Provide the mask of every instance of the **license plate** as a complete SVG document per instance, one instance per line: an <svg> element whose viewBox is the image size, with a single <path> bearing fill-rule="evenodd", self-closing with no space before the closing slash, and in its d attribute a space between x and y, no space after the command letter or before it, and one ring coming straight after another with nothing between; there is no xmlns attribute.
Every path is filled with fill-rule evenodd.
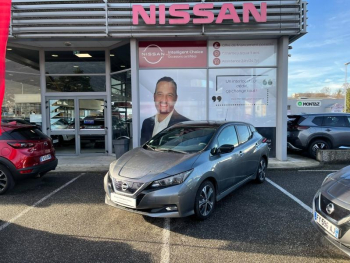
<svg viewBox="0 0 350 263"><path fill-rule="evenodd" d="M314 212L314 221L317 223L329 233L333 236L338 239L339 237L339 228L338 228L331 223L316 212Z"/></svg>
<svg viewBox="0 0 350 263"><path fill-rule="evenodd" d="M40 157L40 162L44 162L45 161L51 159L51 154L48 154Z"/></svg>
<svg viewBox="0 0 350 263"><path fill-rule="evenodd" d="M58 139L54 139L53 142L54 143L58 143L60 141Z"/></svg>
<svg viewBox="0 0 350 263"><path fill-rule="evenodd" d="M111 200L115 203L124 206L130 207L132 208L136 208L136 199L129 197L113 193L111 193Z"/></svg>

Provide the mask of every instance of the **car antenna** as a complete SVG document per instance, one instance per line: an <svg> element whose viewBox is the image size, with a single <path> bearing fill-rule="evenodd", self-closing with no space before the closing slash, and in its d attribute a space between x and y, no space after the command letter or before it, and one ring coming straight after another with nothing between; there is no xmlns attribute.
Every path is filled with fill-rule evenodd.
<svg viewBox="0 0 350 263"><path fill-rule="evenodd" d="M228 111L228 107L227 109L225 118L225 122L226 120Z"/></svg>

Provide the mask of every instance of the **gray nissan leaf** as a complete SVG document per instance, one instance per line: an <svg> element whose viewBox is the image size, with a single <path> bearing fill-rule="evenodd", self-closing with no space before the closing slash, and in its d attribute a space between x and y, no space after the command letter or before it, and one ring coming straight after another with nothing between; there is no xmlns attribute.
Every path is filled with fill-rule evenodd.
<svg viewBox="0 0 350 263"><path fill-rule="evenodd" d="M105 199L106 204L129 211L152 217L183 217L195 214L197 218L203 220L210 216L214 210L216 202L247 182L251 180L261 183L265 181L269 150L265 138L261 136L253 126L247 123L239 122L214 122L206 121L196 122L190 121L176 124L160 132L141 147L132 150L126 153L117 160L111 163L109 170L104 179Z"/></svg>
<svg viewBox="0 0 350 263"><path fill-rule="evenodd" d="M338 171L330 174L325 179L314 197L313 202L313 218L312 222L314 226L323 233L328 240L350 256L350 165Z"/></svg>

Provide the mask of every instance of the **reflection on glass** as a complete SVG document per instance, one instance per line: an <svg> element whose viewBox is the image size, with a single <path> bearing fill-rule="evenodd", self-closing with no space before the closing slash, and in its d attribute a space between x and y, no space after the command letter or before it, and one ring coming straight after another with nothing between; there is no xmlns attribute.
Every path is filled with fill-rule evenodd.
<svg viewBox="0 0 350 263"><path fill-rule="evenodd" d="M81 153L105 153L105 135L102 135L91 134L87 135L81 135L80 138L81 149Z"/></svg>
<svg viewBox="0 0 350 263"><path fill-rule="evenodd" d="M115 72L123 70L130 68L131 63L130 62L130 45L128 42L128 44L118 47L110 51L110 58L111 68L111 72Z"/></svg>
<svg viewBox="0 0 350 263"><path fill-rule="evenodd" d="M111 75L111 81L112 95L111 93L112 101L112 127L113 139L116 139L122 136L126 136L131 138L132 113L131 92L131 77L130 70L126 72L119 73Z"/></svg>
<svg viewBox="0 0 350 263"><path fill-rule="evenodd" d="M39 68L39 51L13 47L7 50L6 55L5 91L1 113L3 120L10 121L16 121L22 123L29 123L38 125L38 128L41 128L42 121L41 108L41 98Z"/></svg>
<svg viewBox="0 0 350 263"><path fill-rule="evenodd" d="M105 76L46 76L46 86L47 92L102 92L106 91L106 80Z"/></svg>
<svg viewBox="0 0 350 263"><path fill-rule="evenodd" d="M104 100L102 99L80 99L79 102L79 111L80 125L80 129L104 129L105 127L104 108L105 110L104 104Z"/></svg>
<svg viewBox="0 0 350 263"><path fill-rule="evenodd" d="M58 130L75 129L74 110L74 99L53 99L49 100L49 109L50 127L52 131L54 130Z"/></svg>
<svg viewBox="0 0 350 263"><path fill-rule="evenodd" d="M75 135L51 135L52 140L54 145L55 151L56 149L56 154L75 154L76 152L76 146Z"/></svg>
<svg viewBox="0 0 350 263"><path fill-rule="evenodd" d="M48 74L78 74L105 73L105 51L45 51L45 69Z"/></svg>

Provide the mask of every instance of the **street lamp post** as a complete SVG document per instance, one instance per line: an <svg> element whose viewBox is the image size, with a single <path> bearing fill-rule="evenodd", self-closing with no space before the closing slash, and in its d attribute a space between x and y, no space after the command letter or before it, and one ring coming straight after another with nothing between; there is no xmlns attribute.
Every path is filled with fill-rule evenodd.
<svg viewBox="0 0 350 263"><path fill-rule="evenodd" d="M344 92L344 112L346 112L347 108L347 91L348 87L347 82L347 67L350 63L350 62L348 62L344 64L345 66L345 77Z"/></svg>

